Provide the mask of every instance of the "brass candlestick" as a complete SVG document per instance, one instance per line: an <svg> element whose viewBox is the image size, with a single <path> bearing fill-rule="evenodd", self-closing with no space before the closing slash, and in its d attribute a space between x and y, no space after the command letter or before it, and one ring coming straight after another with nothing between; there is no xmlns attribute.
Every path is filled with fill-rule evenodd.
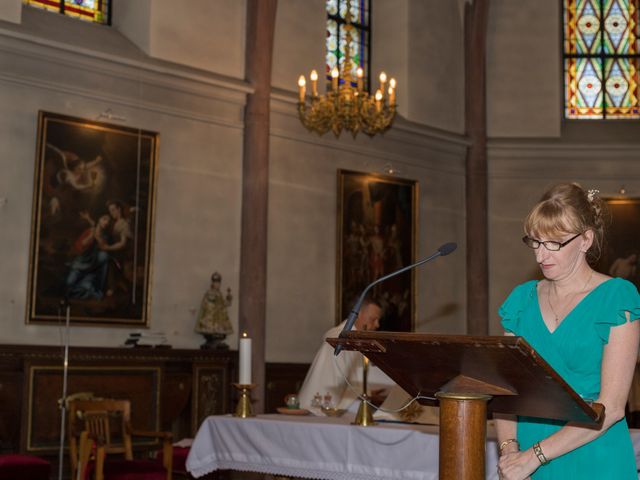
<svg viewBox="0 0 640 480"><path fill-rule="evenodd" d="M254 384L242 384L232 383L233 387L240 391L240 397L238 401L234 415L235 417L246 418L255 416L252 411L251 402L251 398L250 391L258 385Z"/></svg>
<svg viewBox="0 0 640 480"><path fill-rule="evenodd" d="M363 392L360 398L360 404L354 423L352 424L362 426L371 426L377 424L373 420L372 411L368 399L369 399L367 391L367 380L369 364L369 359L365 356L363 356Z"/></svg>

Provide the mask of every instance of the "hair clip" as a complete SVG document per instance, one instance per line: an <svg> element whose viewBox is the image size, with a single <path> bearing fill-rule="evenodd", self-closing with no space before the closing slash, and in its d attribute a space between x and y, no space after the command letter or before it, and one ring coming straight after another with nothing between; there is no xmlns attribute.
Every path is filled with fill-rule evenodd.
<svg viewBox="0 0 640 480"><path fill-rule="evenodd" d="M587 193L587 197L590 202L592 202L595 196L601 192L597 189L589 189Z"/></svg>

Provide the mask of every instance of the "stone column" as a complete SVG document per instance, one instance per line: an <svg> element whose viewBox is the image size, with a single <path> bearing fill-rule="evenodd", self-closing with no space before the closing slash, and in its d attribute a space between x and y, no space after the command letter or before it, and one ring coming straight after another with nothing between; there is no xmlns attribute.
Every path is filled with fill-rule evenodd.
<svg viewBox="0 0 640 480"><path fill-rule="evenodd" d="M486 36L489 5L489 0L475 0L465 4L465 119L466 133L471 143L467 151L466 168L466 237L467 257L466 266L467 288L467 333L475 335L488 335L488 310L489 306L488 277L488 190L486 119Z"/></svg>
<svg viewBox="0 0 640 480"><path fill-rule="evenodd" d="M267 243L269 140L269 125L272 57L277 0L247 0L245 76L255 91L248 95L245 113L241 231L239 311L239 333L246 332L252 339L252 381L258 386L253 392L254 403L253 408L256 413L264 412L265 394L265 349Z"/></svg>

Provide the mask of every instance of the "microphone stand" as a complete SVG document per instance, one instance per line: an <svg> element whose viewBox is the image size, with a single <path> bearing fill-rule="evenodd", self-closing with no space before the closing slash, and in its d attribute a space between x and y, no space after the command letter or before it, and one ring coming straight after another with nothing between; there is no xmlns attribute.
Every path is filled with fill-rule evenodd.
<svg viewBox="0 0 640 480"><path fill-rule="evenodd" d="M433 254L413 264L407 266L377 279L368 285L361 294L354 306L348 317L344 327L338 336L341 338L345 336L345 334L351 330L357 318L363 302L367 294L372 287L390 278L412 269L430 261L437 257L447 255L452 252L457 248L457 244L453 243L448 243L443 245ZM337 356L342 350L343 345L339 344L335 347L334 354Z"/></svg>
<svg viewBox="0 0 640 480"><path fill-rule="evenodd" d="M58 480L62 480L64 459L64 445L65 437L66 417L67 407L66 403L67 395L68 365L69 340L70 336L70 306L67 299L62 304L66 306L65 317L65 330L64 349L63 372L63 382L61 404L61 411L60 440L58 474Z"/></svg>

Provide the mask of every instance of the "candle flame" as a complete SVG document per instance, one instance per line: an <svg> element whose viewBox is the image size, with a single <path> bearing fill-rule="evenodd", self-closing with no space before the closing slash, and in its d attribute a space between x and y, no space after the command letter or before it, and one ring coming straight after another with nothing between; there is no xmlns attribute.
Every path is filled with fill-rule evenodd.
<svg viewBox="0 0 640 480"><path fill-rule="evenodd" d="M243 332L242 336L245 338L248 336L247 332Z"/></svg>

